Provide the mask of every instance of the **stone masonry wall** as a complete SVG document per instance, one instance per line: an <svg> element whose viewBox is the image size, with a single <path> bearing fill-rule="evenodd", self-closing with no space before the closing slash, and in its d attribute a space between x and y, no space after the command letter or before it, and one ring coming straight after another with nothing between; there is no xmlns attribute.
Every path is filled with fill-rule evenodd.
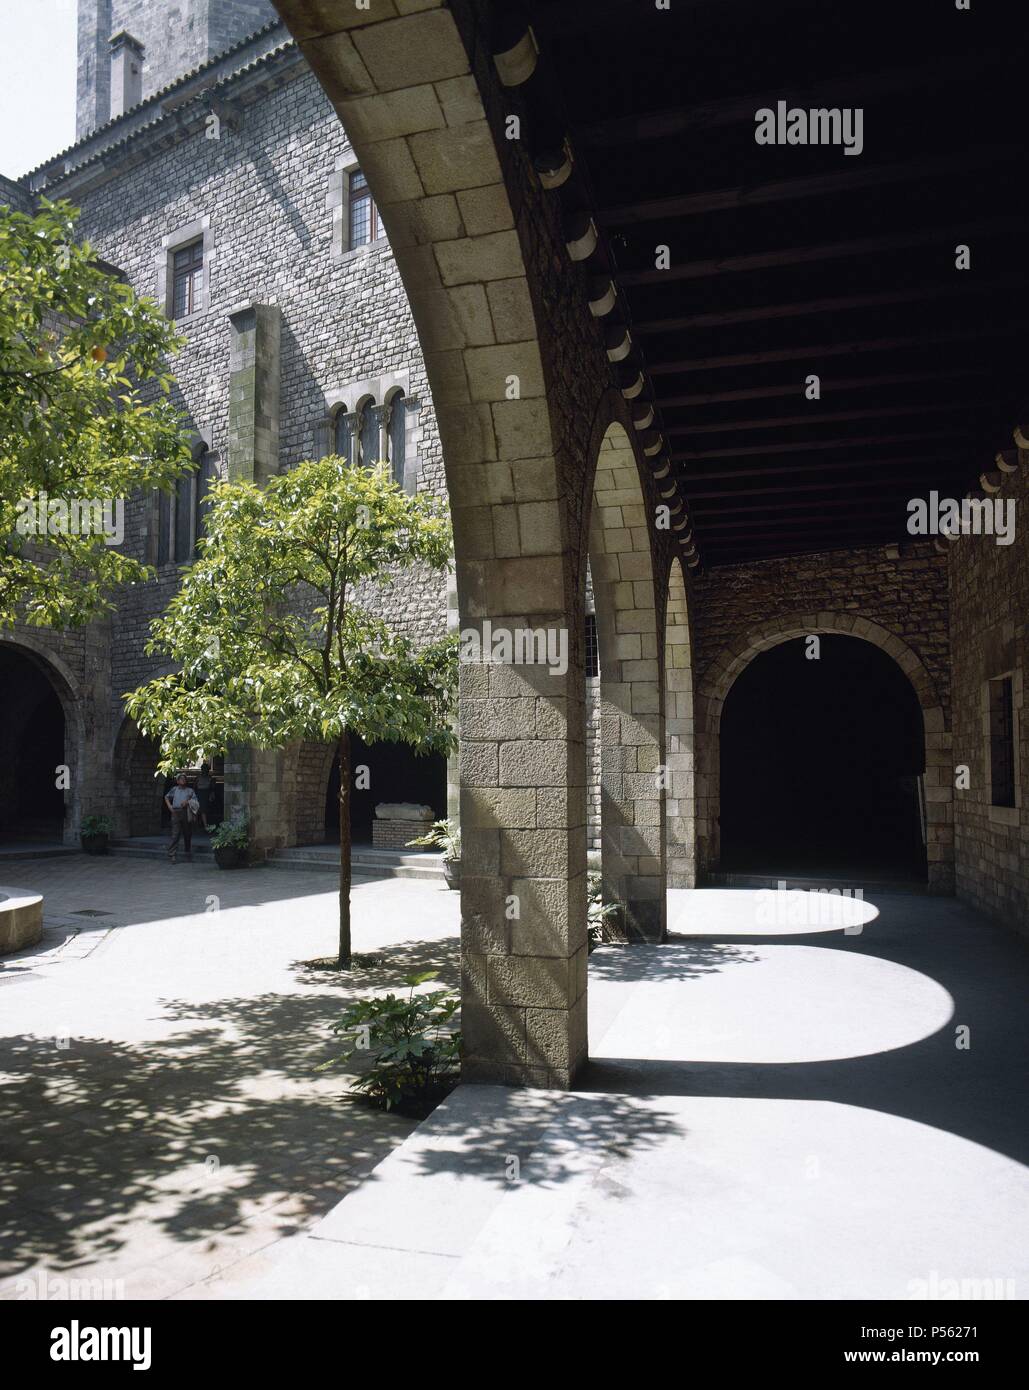
<svg viewBox="0 0 1029 1390"><path fill-rule="evenodd" d="M954 731L953 758L955 769L967 765L969 786L954 779L957 895L1023 933L1029 933L1029 718L1026 701L1026 674L1029 670L1029 547L1024 529L1029 523L1029 457L1023 452L1021 469L1005 479L999 498L1016 503L1016 541L1008 546L996 545L992 536L958 536L948 547L953 660ZM987 681L1013 672L1016 751L1016 807L992 807L985 698Z"/></svg>
<svg viewBox="0 0 1029 1390"><path fill-rule="evenodd" d="M695 673L700 683L709 665L722 650L769 620L793 614L820 612L851 613L873 621L902 639L921 659L931 676L944 711L950 708L950 647L948 633L947 561L926 543L906 545L896 559L883 547L795 556L747 565L720 567L706 572L696 584L691 605L695 622Z"/></svg>
<svg viewBox="0 0 1029 1390"><path fill-rule="evenodd" d="M101 256L122 268L138 293L157 295L164 239L207 219L209 304L179 324L189 342L173 363L180 403L199 436L225 461L228 453L230 342L229 312L247 301L277 305L281 313L279 468L323 451L327 399L354 382L408 372L407 398L421 401L418 487L445 498L442 458L422 358L403 287L386 240L342 255L334 254L333 185L348 148L344 130L318 84L299 58L291 71L258 102L245 108L240 133L223 126L220 140L205 139L204 127L128 168L109 155L113 177L77 198L82 208L80 227ZM164 608L178 584L179 567L169 561L154 582L121 595L114 619L110 749L122 722L122 694L166 668L143 652L151 620ZM362 597L397 628L416 640L443 635L446 623L446 583L438 574L422 572ZM127 547L139 556L152 555L155 518L150 500L136 498L126 510ZM60 181L47 188L48 197L62 196Z"/></svg>

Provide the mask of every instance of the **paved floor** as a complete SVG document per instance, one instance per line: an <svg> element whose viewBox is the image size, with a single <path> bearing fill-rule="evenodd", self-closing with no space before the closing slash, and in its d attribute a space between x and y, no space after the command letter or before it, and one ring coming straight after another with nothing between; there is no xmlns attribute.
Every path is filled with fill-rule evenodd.
<svg viewBox="0 0 1029 1390"><path fill-rule="evenodd" d="M381 880L354 888L355 947L366 952L389 946L386 965L368 970L358 988L298 964L335 950L336 896L324 873L220 872L217 868L80 856L4 864L3 879L45 892L46 932L40 947L0 961L0 1297L16 1298L74 1287L130 1297L168 1297L229 1271L236 1261L310 1225L411 1131L410 1122L343 1102L343 1074L314 1070L333 1053L329 1027L347 996L397 984L412 970L439 968L447 982L456 983L457 900L443 887Z"/></svg>
<svg viewBox="0 0 1029 1390"><path fill-rule="evenodd" d="M711 890L670 895L677 939L660 948L602 948L591 961L591 1067L575 1095L463 1086L311 1232L239 1265L221 1294L265 1298L678 1298L823 1299L1024 1298L1029 1287L1029 1196L1025 1110L1029 957L1025 945L952 902L902 895L851 904L818 895Z"/></svg>
<svg viewBox="0 0 1029 1390"><path fill-rule="evenodd" d="M341 1078L315 1070L346 987L297 963L333 950L335 900L322 874L222 873L212 869L76 857L5 866L5 880L43 888L50 918L42 948L0 964L0 1198L0 1294L13 1299L65 1279L104 1281L126 1297L454 1298L711 1297L1025 1297L1029 1228L1024 1109L1029 959L1025 944L951 901L896 894L861 903L817 895L718 890L670 894L671 941L661 948L602 948L591 957L591 1065L575 1095L462 1086L422 1127L340 1102ZM453 981L457 896L433 885L384 880L354 889L358 947L389 947L388 963L358 987L395 985L408 969L439 967Z"/></svg>

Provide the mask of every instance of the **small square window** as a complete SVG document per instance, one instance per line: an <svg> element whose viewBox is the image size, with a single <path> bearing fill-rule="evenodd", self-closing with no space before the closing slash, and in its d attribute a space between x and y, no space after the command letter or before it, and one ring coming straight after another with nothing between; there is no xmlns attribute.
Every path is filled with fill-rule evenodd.
<svg viewBox="0 0 1029 1390"><path fill-rule="evenodd" d="M999 807L1015 807L1015 747L1013 679L1010 675L989 681L989 740L991 805Z"/></svg>
<svg viewBox="0 0 1029 1390"><path fill-rule="evenodd" d="M197 312L202 306L204 263L203 240L199 239L173 252L172 260L172 318L179 319Z"/></svg>
<svg viewBox="0 0 1029 1390"><path fill-rule="evenodd" d="M376 240L381 235L378 216L366 179L361 170L356 170L350 175L349 192L349 235L348 242L350 249L369 244Z"/></svg>

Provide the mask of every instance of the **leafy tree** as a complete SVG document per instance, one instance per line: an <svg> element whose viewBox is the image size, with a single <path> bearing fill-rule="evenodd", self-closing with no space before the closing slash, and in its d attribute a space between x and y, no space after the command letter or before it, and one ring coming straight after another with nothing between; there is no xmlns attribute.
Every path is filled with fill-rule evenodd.
<svg viewBox="0 0 1029 1390"><path fill-rule="evenodd" d="M10 627L18 617L38 626L77 626L108 610L114 587L150 577L147 567L108 544L99 528L82 530L83 503L124 502L136 489L169 488L192 465L180 417L170 398L173 381L166 368L166 358L183 344L155 302L140 298L87 244L75 242L76 208L45 202L35 217L0 206L0 627Z"/></svg>
<svg viewBox="0 0 1029 1390"><path fill-rule="evenodd" d="M264 490L249 481L220 482L213 487L199 556L164 615L154 623L147 651L169 655L181 668L129 694L127 707L142 731L160 740L166 772L247 740L259 747L280 747L304 738L338 742L340 764L339 966L347 969L351 963L350 738L403 741L422 751L450 752L455 744L450 724L456 687L456 640L448 638L417 649L362 606L358 585L390 582L399 570L416 562L445 569L452 553L449 520L439 506L424 496L408 497L390 478L384 466L360 470L331 455L272 478Z"/></svg>

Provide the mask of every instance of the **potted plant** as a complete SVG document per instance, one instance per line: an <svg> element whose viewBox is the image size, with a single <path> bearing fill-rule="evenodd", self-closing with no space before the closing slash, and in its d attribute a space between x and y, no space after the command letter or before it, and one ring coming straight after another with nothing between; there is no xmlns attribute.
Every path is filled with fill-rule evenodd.
<svg viewBox="0 0 1029 1390"><path fill-rule="evenodd" d="M216 827L211 836L211 844L216 862L219 868L226 869L236 868L245 865L248 861L249 839L247 822L244 817L234 821L223 822Z"/></svg>
<svg viewBox="0 0 1029 1390"><path fill-rule="evenodd" d="M459 887L460 877L461 845L460 827L454 819L444 819L435 821L425 835L407 842L408 847L442 848L443 852L443 869L448 888L453 889Z"/></svg>
<svg viewBox="0 0 1029 1390"><path fill-rule="evenodd" d="M80 826L80 842L82 850L88 854L99 855L108 853L111 822L107 816L90 815L83 817Z"/></svg>

